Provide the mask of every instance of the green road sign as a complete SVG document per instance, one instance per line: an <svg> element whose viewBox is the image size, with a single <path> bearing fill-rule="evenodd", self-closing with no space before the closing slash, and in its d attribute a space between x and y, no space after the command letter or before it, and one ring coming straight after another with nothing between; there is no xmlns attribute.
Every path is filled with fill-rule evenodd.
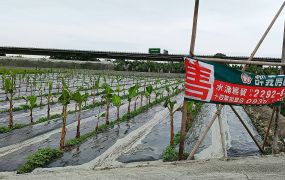
<svg viewBox="0 0 285 180"><path fill-rule="evenodd" d="M159 48L149 48L149 53L152 54L160 54L161 49Z"/></svg>

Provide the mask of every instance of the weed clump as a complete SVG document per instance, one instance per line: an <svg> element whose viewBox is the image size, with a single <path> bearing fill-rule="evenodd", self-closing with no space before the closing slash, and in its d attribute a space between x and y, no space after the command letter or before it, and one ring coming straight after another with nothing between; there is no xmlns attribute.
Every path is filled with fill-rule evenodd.
<svg viewBox="0 0 285 180"><path fill-rule="evenodd" d="M40 149L36 152L28 157L28 161L17 170L17 174L20 174L32 172L35 168L42 167L43 167L51 162L55 159L59 158L63 153L64 152L57 149L47 148L42 148L44 149Z"/></svg>

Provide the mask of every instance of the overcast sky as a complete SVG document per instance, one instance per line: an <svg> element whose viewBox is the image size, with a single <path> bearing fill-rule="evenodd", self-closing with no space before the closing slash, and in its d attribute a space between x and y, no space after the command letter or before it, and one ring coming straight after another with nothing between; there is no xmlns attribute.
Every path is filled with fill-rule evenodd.
<svg viewBox="0 0 285 180"><path fill-rule="evenodd" d="M194 4L194 0L1 0L0 7L0 46L16 46L50 48L55 48L112 51L147 52L149 47L158 47L169 50L169 53L179 53L188 54L190 42ZM253 49L282 4L284 0L200 0L200 4L195 54L214 54L218 52L224 53L228 55L241 55L248 56ZM285 8L258 52L257 56L269 56L280 57L283 36L285 13Z"/></svg>

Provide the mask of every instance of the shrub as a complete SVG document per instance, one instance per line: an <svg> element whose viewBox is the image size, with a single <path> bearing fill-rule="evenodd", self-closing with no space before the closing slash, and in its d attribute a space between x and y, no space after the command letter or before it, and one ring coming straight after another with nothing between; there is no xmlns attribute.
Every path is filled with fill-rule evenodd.
<svg viewBox="0 0 285 180"><path fill-rule="evenodd" d="M13 130L22 128L28 125L20 124L15 124L12 128L4 127L5 126L0 126L0 134L9 132Z"/></svg>
<svg viewBox="0 0 285 180"><path fill-rule="evenodd" d="M175 147L171 146L169 146L164 150L163 155L163 161L167 162L170 161L174 161L178 160L178 153L175 149Z"/></svg>
<svg viewBox="0 0 285 180"><path fill-rule="evenodd" d="M30 172L39 167L43 167L53 161L53 160L62 156L63 152L57 149L47 148L42 148L44 149L40 149L36 152L28 157L28 161L22 166L17 170L17 174L29 173Z"/></svg>

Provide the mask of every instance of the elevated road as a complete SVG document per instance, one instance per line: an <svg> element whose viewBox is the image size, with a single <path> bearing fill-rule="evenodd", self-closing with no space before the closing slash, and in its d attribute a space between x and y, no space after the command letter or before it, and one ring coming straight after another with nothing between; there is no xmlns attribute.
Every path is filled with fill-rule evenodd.
<svg viewBox="0 0 285 180"><path fill-rule="evenodd" d="M183 61L183 57L187 56L184 54L151 54L147 53L129 52L125 52L103 51L95 51L85 50L63 49L58 49L38 48L16 47L0 47L0 54L4 55L7 54L31 55L53 56L78 55L88 55L88 57L95 58L121 59L136 60L141 60L164 61ZM211 55L197 55L197 57L210 58L216 58L232 60L245 60L249 58L247 57L243 57L229 56L219 57ZM253 59L254 61L277 62L281 62L281 58L258 57Z"/></svg>

